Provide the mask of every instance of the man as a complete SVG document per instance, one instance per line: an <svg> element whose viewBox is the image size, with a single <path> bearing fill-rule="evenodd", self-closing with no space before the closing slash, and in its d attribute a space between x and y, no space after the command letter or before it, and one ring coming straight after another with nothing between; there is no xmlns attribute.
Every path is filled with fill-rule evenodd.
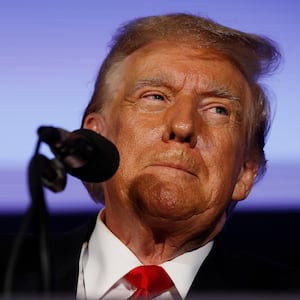
<svg viewBox="0 0 300 300"><path fill-rule="evenodd" d="M273 42L256 35L243 33L217 24L207 19L183 13L136 19L122 27L114 38L111 50L100 70L93 95L83 117L82 126L109 138L120 151L120 167L112 178L101 184L85 183L90 195L97 201L104 201L105 207L100 213L90 234L84 239L84 244L76 237L76 245L68 242L70 251L64 249L66 257L62 255L55 261L60 267L56 280L57 290L72 291L81 299L126 299L132 296L137 288L126 275L130 270L142 265L162 266L170 278L170 285L154 295L166 299L182 299L195 296L198 292L219 290L238 291L285 289L295 287L291 274L283 269L250 259L244 260L222 251L217 237L236 203L246 198L257 178L264 173L266 161L263 148L269 125L269 102L257 80L276 68L280 55ZM68 270L72 257L76 258Z"/></svg>

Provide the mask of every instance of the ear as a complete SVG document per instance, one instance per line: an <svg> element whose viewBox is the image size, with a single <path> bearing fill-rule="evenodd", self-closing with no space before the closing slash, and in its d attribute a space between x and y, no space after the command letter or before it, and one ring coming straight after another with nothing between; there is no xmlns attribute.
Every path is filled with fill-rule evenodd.
<svg viewBox="0 0 300 300"><path fill-rule="evenodd" d="M102 115L98 112L96 113L91 113L86 116L83 123L83 128L92 130L98 133L99 134L103 135L105 128L105 121Z"/></svg>
<svg viewBox="0 0 300 300"><path fill-rule="evenodd" d="M258 163L251 161L246 161L242 167L232 195L232 200L234 201L238 201L242 200L246 198L250 192L254 184L257 174L259 167Z"/></svg>

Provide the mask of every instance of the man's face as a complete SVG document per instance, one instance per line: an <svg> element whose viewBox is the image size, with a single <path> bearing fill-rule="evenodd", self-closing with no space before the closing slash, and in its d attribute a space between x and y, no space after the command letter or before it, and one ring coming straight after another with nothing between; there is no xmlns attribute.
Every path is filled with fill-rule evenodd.
<svg viewBox="0 0 300 300"><path fill-rule="evenodd" d="M125 208L137 212L142 216L158 217L163 219L182 220L197 216L203 220L204 215L210 216L211 220L223 213L231 199L237 201L245 198L252 185L256 170L245 163L245 127L244 123L245 107L250 100L249 88L243 76L230 62L206 49L192 49L183 45L160 42L155 42L135 52L126 58L114 72L110 82L112 99L108 100L101 115L101 123L93 116L87 117L86 126L98 131L116 144L120 153L120 166L116 174L104 184L105 201L108 208L112 207Z"/></svg>

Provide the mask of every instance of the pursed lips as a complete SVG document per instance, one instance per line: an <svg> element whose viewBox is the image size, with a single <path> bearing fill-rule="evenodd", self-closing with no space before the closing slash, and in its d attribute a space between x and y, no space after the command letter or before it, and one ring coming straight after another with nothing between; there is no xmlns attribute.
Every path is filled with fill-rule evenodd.
<svg viewBox="0 0 300 300"><path fill-rule="evenodd" d="M176 163L166 162L156 162L149 165L151 167L162 167L175 169L181 171L182 171L191 175L196 176L197 176L196 173L189 168L180 164Z"/></svg>
<svg viewBox="0 0 300 300"><path fill-rule="evenodd" d="M149 153L149 159L147 160L146 167L155 167L168 168L184 172L190 175L198 177L200 170L200 164L198 160L192 155L188 153L184 150L177 148L173 148L158 153L154 153L153 155Z"/></svg>

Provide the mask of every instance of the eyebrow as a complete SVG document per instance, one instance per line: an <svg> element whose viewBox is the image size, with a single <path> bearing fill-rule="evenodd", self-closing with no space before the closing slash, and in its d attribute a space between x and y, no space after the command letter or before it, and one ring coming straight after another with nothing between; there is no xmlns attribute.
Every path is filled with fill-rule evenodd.
<svg viewBox="0 0 300 300"><path fill-rule="evenodd" d="M241 100L241 98L232 94L227 87L223 86L218 86L213 88L213 87L209 90L201 94L201 96L210 97L225 98L234 101L240 102Z"/></svg>
<svg viewBox="0 0 300 300"><path fill-rule="evenodd" d="M141 79L136 81L131 90L131 92L134 92L140 88L142 88L146 86L157 87L161 87L163 86L168 88L172 88L170 84L165 80L161 78L150 78L148 79Z"/></svg>
<svg viewBox="0 0 300 300"><path fill-rule="evenodd" d="M210 83L209 85L208 83L208 88L205 92L201 93L201 98L206 97L210 97L225 98L234 101L240 102L241 98L237 96L234 95L226 86L212 83ZM141 79L136 81L131 90L132 93L139 89L140 88L142 88L146 86L157 87L166 87L172 90L176 89L165 79L163 78L159 78L155 77L157 78Z"/></svg>

